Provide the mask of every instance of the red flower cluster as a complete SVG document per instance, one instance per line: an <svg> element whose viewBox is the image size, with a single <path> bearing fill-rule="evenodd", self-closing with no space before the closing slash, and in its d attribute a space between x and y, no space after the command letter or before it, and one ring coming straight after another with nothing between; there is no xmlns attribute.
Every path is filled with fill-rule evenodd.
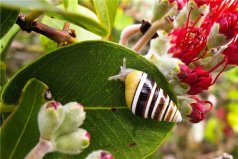
<svg viewBox="0 0 238 159"><path fill-rule="evenodd" d="M209 13L205 16L203 21L200 26L197 26L198 21L205 15L201 14L195 21L191 21L190 18L193 8L191 8L188 14L187 22L183 26L179 28L175 28L170 34L172 47L171 46L168 52L173 56L181 60L184 64L179 65L180 67L180 73L176 75L178 76L181 82L187 83L190 87L187 93L191 95L195 95L202 92L203 90L207 90L210 86L214 84L219 76L225 69L228 64L233 65L238 65L238 0L223 0L194 0L198 7L204 5L208 5L210 9ZM224 59L223 59L214 66L208 70L207 70L200 65L199 60L206 56L208 51L207 42L209 38L211 30L216 22L219 26L219 33L224 35L228 44L231 39L233 39L232 41L228 46L222 53L224 55ZM207 112L210 111L213 106L209 101L202 101L197 97L193 96L192 98L196 100L196 103L191 103L192 111L188 116L191 122L196 123L204 119ZM213 80L211 74L215 70L223 64L223 68L217 75ZM205 109L207 104L211 105L209 109Z"/></svg>

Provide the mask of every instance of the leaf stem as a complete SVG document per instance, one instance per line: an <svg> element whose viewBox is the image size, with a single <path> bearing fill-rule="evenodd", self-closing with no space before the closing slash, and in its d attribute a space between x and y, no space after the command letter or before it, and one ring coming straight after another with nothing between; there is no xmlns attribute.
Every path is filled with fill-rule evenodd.
<svg viewBox="0 0 238 159"><path fill-rule="evenodd" d="M41 159L48 153L53 151L53 146L52 142L44 139L40 138L39 142L28 154L25 158L26 159Z"/></svg>
<svg viewBox="0 0 238 159"><path fill-rule="evenodd" d="M58 30L49 26L46 25L37 21L33 21L29 27L28 23L29 24L26 20L26 16L23 14L19 14L18 18L16 22L20 27L23 31L27 31L28 33L32 31L36 32L37 33L41 34L47 37L61 45L65 45L77 42L77 41L71 33L71 32L64 30Z"/></svg>
<svg viewBox="0 0 238 159"><path fill-rule="evenodd" d="M2 86L7 82L6 71L6 63L4 61L0 61L0 76L1 74L0 83L1 87Z"/></svg>
<svg viewBox="0 0 238 159"><path fill-rule="evenodd" d="M14 111L16 107L14 106L9 106L2 103L0 103L0 113L10 113Z"/></svg>
<svg viewBox="0 0 238 159"><path fill-rule="evenodd" d="M145 44L149 42L152 37L154 36L157 31L157 30L162 28L166 30L168 30L172 29L173 25L171 21L171 19L167 18L166 16L165 18L154 22L147 32L145 33L133 47L132 49L137 52L138 52L142 49Z"/></svg>
<svg viewBox="0 0 238 159"><path fill-rule="evenodd" d="M39 11L35 10L36 11L33 11L25 16L25 20L30 26L31 24L31 23L37 19L42 13L43 12Z"/></svg>

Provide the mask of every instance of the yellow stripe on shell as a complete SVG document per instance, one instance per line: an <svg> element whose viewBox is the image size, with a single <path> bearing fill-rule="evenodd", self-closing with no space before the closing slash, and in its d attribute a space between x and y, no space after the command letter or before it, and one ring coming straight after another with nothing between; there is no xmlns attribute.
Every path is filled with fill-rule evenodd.
<svg viewBox="0 0 238 159"><path fill-rule="evenodd" d="M137 87L140 81L141 77L143 73L144 72L140 71L134 70L136 71L133 71L126 76L125 81L125 96L127 105L131 110L131 106L134 95L136 92Z"/></svg>

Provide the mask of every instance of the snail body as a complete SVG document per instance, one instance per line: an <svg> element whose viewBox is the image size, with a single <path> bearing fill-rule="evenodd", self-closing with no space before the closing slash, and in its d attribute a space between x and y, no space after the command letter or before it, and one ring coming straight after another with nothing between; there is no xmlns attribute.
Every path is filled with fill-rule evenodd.
<svg viewBox="0 0 238 159"><path fill-rule="evenodd" d="M134 114L140 116L144 118L149 118L154 119L159 121L174 122L181 122L182 118L181 114L177 108L177 107L164 90L160 88L158 84L144 72L132 69L128 69L126 68L125 59L123 61L123 66L121 66L121 72L117 75L110 77L109 76L109 80L115 80L119 79L125 82L125 97L127 105L132 112Z"/></svg>

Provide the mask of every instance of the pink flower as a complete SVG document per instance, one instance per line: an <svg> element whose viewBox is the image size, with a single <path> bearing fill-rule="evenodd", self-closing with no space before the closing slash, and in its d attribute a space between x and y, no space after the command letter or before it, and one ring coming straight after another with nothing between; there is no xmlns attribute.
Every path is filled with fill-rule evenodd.
<svg viewBox="0 0 238 159"><path fill-rule="evenodd" d="M190 87L190 91L189 89L188 94L193 95L197 94L203 91L204 90L206 90L211 86L212 82L212 78L209 73L202 68L203 67L197 66L196 68L192 70L186 69L185 73L181 72L178 75L178 77L182 80L180 81L187 83Z"/></svg>
<svg viewBox="0 0 238 159"><path fill-rule="evenodd" d="M188 115L190 122L195 123L197 123L201 121L205 118L205 114L210 111L212 110L213 106L213 104L209 101L203 101L197 97L195 96L191 97L195 100L196 100L196 103L192 103L191 105L192 109L192 112ZM207 103L208 104L211 106L208 108L206 108Z"/></svg>
<svg viewBox="0 0 238 159"><path fill-rule="evenodd" d="M220 25L219 32L223 34L228 38L226 39L230 39L234 37L238 32L238 12L230 12L222 15L221 16L217 21Z"/></svg>

